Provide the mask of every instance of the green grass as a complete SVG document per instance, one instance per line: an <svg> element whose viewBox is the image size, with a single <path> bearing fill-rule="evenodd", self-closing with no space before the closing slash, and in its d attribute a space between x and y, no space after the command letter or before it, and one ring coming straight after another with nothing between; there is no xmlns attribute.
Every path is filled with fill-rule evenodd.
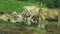
<svg viewBox="0 0 60 34"><path fill-rule="evenodd" d="M52 21L50 22L49 20L48 25L53 25L57 26L58 25L58 21Z"/></svg>
<svg viewBox="0 0 60 34"><path fill-rule="evenodd" d="M14 0L0 0L0 11L2 11L6 13L8 13L15 10L15 11L20 12L21 12L23 6L33 6L33 5L37 6L39 5L29 2L25 2Z"/></svg>

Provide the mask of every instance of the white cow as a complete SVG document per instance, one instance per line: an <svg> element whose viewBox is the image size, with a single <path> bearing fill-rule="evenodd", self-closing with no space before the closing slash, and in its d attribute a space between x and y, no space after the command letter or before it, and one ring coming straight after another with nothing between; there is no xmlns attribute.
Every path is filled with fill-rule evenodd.
<svg viewBox="0 0 60 34"><path fill-rule="evenodd" d="M27 19L22 16L21 14L16 14L18 13L14 11L11 16L10 21L10 22L14 23L18 22L21 23L23 22L24 24L31 25L31 23L30 18L27 18Z"/></svg>
<svg viewBox="0 0 60 34"><path fill-rule="evenodd" d="M17 16L16 18L17 14L17 12L15 11L13 12L12 13L10 18L10 22L14 22L12 23L18 22L16 20Z"/></svg>
<svg viewBox="0 0 60 34"><path fill-rule="evenodd" d="M21 24L22 20L22 15L18 14L16 14L18 13L14 11L11 15L10 22L17 23L15 22L20 22Z"/></svg>

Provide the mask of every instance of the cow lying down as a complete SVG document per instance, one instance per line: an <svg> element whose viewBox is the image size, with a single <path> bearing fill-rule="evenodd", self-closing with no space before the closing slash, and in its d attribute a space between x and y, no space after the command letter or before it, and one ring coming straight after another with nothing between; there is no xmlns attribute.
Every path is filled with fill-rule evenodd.
<svg viewBox="0 0 60 34"><path fill-rule="evenodd" d="M15 23L17 22L22 23L29 25L31 25L31 21L30 18L26 18L21 15L22 14L17 14L17 12L15 11L11 14L10 21L10 22Z"/></svg>
<svg viewBox="0 0 60 34"><path fill-rule="evenodd" d="M10 14L1 12L0 15L0 19L4 21L9 21L13 23L18 23L16 22L23 23L28 25L32 25L31 24L30 18L26 18L24 17L20 14L15 11L14 11L11 13Z"/></svg>

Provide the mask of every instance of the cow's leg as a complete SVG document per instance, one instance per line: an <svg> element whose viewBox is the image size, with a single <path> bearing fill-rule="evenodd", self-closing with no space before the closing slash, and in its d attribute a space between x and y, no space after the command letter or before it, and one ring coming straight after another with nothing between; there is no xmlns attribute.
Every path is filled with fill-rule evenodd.
<svg viewBox="0 0 60 34"><path fill-rule="evenodd" d="M30 17L25 17L25 21L24 19L25 22L24 23L28 25L31 25L31 21Z"/></svg>
<svg viewBox="0 0 60 34"><path fill-rule="evenodd" d="M41 24L41 26L44 30L45 26L44 28L45 24L45 20L42 19Z"/></svg>
<svg viewBox="0 0 60 34"><path fill-rule="evenodd" d="M31 19L29 18L27 18L27 25L31 25Z"/></svg>
<svg viewBox="0 0 60 34"><path fill-rule="evenodd" d="M44 30L47 22L45 18L45 16L41 15L40 16L39 22L40 21L39 23L41 28L42 27Z"/></svg>
<svg viewBox="0 0 60 34"><path fill-rule="evenodd" d="M42 22L40 17L39 20L38 27L41 28L41 22Z"/></svg>

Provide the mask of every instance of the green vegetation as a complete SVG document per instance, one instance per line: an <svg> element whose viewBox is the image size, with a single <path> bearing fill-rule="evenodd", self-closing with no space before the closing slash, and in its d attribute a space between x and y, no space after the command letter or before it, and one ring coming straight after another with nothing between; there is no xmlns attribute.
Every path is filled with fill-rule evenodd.
<svg viewBox="0 0 60 34"><path fill-rule="evenodd" d="M16 0L0 0L0 11L2 11L6 13L8 13L15 10L15 11L20 12L21 12L23 6L25 6L29 5L27 6L32 5L39 6L40 7L41 5L41 1L42 1L43 7L48 7L52 8L55 7L59 7L60 5L59 1L60 1L60 0L57 1L58 0L53 1L55 0L31 0L24 1L26 0L21 1L21 0L20 1ZM39 5L39 4L40 4L40 5Z"/></svg>
<svg viewBox="0 0 60 34"><path fill-rule="evenodd" d="M15 11L20 12L21 12L23 6L26 6L29 5L27 6L31 5L29 6L34 5L38 6L39 5L29 2L25 2L14 0L0 0L0 11L4 11L2 12L8 13L15 10Z"/></svg>
<svg viewBox="0 0 60 34"><path fill-rule="evenodd" d="M47 25L51 25L58 26L58 21L52 21L47 23L49 24Z"/></svg>
<svg viewBox="0 0 60 34"><path fill-rule="evenodd" d="M41 2L46 5L42 6L44 7L45 6L49 8L60 8L60 0L33 0L33 2L37 2L41 3ZM29 1L30 0L28 0L28 1Z"/></svg>

